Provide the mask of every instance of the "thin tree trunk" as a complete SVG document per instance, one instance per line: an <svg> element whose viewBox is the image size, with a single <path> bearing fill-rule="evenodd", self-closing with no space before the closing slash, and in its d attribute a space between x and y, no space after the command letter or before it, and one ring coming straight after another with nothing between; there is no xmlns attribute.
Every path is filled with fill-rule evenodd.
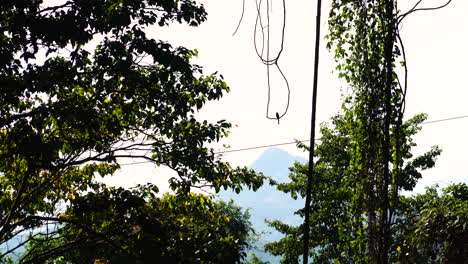
<svg viewBox="0 0 468 264"><path fill-rule="evenodd" d="M393 76L393 65L392 65L394 37L394 22L393 13L394 5L393 0L385 0L385 8L386 38L384 50L385 74L385 96L384 94L385 102L385 114L383 154L384 169L383 176L382 201L380 226L381 234L379 249L379 264L388 264L388 256L390 241L389 222L388 218L389 202L388 192L390 180L389 166L390 160L390 124L392 116L392 107L391 103Z"/></svg>

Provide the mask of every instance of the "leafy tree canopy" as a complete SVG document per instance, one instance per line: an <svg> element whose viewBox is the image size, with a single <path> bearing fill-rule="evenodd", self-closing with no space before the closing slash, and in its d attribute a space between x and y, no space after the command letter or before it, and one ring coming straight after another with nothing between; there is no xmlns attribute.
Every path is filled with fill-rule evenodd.
<svg viewBox="0 0 468 264"><path fill-rule="evenodd" d="M336 115L332 120L333 126L322 125L320 143L316 145L316 162L314 166L314 178L311 205L311 229L310 255L315 263L363 263L356 260L363 254L362 250L356 249L355 244L362 243L360 239L367 231L367 220L365 215L354 215L355 207L364 207L365 201L355 191L358 178L351 169L353 157L353 138L349 134L351 122L346 116ZM401 132L405 139L401 147L406 160L403 167L399 185L401 189L412 190L421 176L420 171L434 166L436 157L441 153L437 146L421 156L415 157L411 154L411 148L417 145L411 139L420 129L420 125L425 119L425 115L419 115L403 123ZM290 226L276 219L269 224L284 235L283 239L266 245L266 250L275 255L283 256L282 263L299 263L302 242L302 226ZM290 178L292 182L278 184L277 189L290 194L293 198L304 197L306 188L305 181L309 164L295 163L291 170ZM295 213L303 218L304 214L302 209Z"/></svg>
<svg viewBox="0 0 468 264"><path fill-rule="evenodd" d="M396 250L395 259L397 263L462 263L468 259L468 187L466 183L453 184L443 189L441 195L438 191L438 186L432 186L427 188L425 193L416 195L409 197L402 198L401 215L400 221L397 221L398 233L395 244Z"/></svg>
<svg viewBox="0 0 468 264"><path fill-rule="evenodd" d="M40 226L43 222L38 216L57 216L56 205L73 202L74 197L89 191L96 175L108 176L118 170L120 158L136 158L172 168L179 176L170 179L170 187L178 193L185 194L193 187L234 188L237 192L245 185L256 190L262 183L263 177L246 168L233 168L227 163L221 162L206 144L226 136L231 125L223 120L213 123L197 120L194 115L207 101L220 99L229 89L225 82L215 74L203 75L201 67L190 63L190 59L198 53L194 50L172 46L166 42L148 37L147 30L157 31L157 26L166 26L173 22L185 23L195 27L207 19L203 5L190 0L175 1L171 0L75 0L65 1L8 0L0 2L0 246L19 234Z"/></svg>
<svg viewBox="0 0 468 264"><path fill-rule="evenodd" d="M237 263L245 258L252 232L249 214L233 204L233 202L213 201L212 197L191 193L187 196L165 195L160 198L156 197L152 186L143 186L129 190L99 186L97 191L75 198L67 211L60 215L63 224L53 232L35 235L22 259L22 263L95 263L99 261L106 263Z"/></svg>
<svg viewBox="0 0 468 264"><path fill-rule="evenodd" d="M315 263L373 263L386 264L395 259L397 233L396 222L405 215L400 209L401 204L399 191L413 189L421 175L421 170L433 167L440 150L436 147L419 157L413 157L411 149L415 145L412 139L426 116L419 115L404 122L405 100L408 85L405 48L400 33L401 23L406 16L417 11L440 9L451 2L434 8L419 8L420 0L406 13L398 9L398 0L332 0L328 21L327 47L335 53L337 75L346 81L349 89L345 95L341 115L332 119L334 127L322 127L322 136L319 145L315 147L317 161L314 165L311 205L307 204L305 208L310 209L310 226L289 226L277 220L269 223L286 236L282 240L268 245L266 249L276 255L283 255L283 263L297 263L303 233L310 227L310 253ZM279 189L290 193L292 197L305 196L305 184L308 165L295 164L291 171L291 183L277 185ZM300 210L296 213L303 217L305 212Z"/></svg>
<svg viewBox="0 0 468 264"><path fill-rule="evenodd" d="M251 253L248 260L244 263L247 264L270 264L270 262L268 261L262 261L260 257L259 257L253 253Z"/></svg>

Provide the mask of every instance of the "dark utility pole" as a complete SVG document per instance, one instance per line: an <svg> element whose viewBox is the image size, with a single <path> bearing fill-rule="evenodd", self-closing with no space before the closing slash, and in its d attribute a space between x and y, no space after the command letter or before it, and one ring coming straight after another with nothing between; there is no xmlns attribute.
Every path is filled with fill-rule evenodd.
<svg viewBox="0 0 468 264"><path fill-rule="evenodd" d="M318 71L319 59L319 48L320 32L321 10L321 0L317 0L316 32L315 47L314 70L313 90L312 101L311 126L310 146L309 155L309 163L307 181L307 185L305 202L304 213L304 223L303 246L303 264L308 264L309 239L310 235L310 208L311 192L313 180L313 170L314 164L313 159L314 155L315 135L316 112L317 92Z"/></svg>

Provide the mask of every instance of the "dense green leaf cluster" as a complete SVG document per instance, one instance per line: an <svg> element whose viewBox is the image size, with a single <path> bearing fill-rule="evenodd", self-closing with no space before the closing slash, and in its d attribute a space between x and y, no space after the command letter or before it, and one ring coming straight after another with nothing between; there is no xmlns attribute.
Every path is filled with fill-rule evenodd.
<svg viewBox="0 0 468 264"><path fill-rule="evenodd" d="M418 157L413 157L411 150L416 145L412 138L420 129L420 124L426 119L426 115L419 115L403 122L407 84L407 73L405 51L399 31L399 26L403 18L416 10L420 1L407 13L401 14L397 6L397 0L332 0L329 19L328 48L334 51L338 75L348 83L349 93L344 95L342 114L332 118L333 126L322 126L320 143L315 146L316 160L314 166L310 221L310 255L315 263L428 263L435 259L442 263L459 263L465 257L466 235L466 210L460 208L466 203L447 194L440 197L427 195L410 199L399 196L400 190L412 191L421 176L421 170L434 167L436 158L442 151L436 147ZM277 220L269 224L286 236L281 240L267 245L266 249L275 255L283 255L282 263L298 263L304 230L303 226L289 226ZM278 189L289 194L294 198L305 196L305 185L308 166L297 163L291 168L290 183L278 184ZM304 218L304 211L300 210L295 213ZM458 190L463 190L461 186L450 186ZM424 204L418 203L423 198Z"/></svg>
<svg viewBox="0 0 468 264"><path fill-rule="evenodd" d="M398 192L401 188L401 172L406 153L404 151L405 137L402 126L406 91L406 75L399 81L396 62L401 57L403 48L398 30L398 12L396 0L347 1L337 0L332 2L329 21L328 47L334 49L339 76L345 79L351 89L351 94L347 96L343 105L344 114L351 123L349 131L352 146L349 170L354 177L352 181L353 199L353 214L355 218L366 217L367 229L357 225L358 237L354 238L353 250L362 254L357 261L388 264L388 253L391 237L390 228L392 224L393 209L398 201ZM401 58L405 64L405 57Z"/></svg>
<svg viewBox="0 0 468 264"><path fill-rule="evenodd" d="M35 236L22 260L25 263L93 263L99 261L106 263L238 263L245 258L252 232L248 211L242 210L231 202L213 201L212 197L191 193L186 196L165 195L160 198L155 196L154 187L146 186L127 190L120 188L107 188L101 185L96 191L74 198L69 209L60 216L62 224L53 234Z"/></svg>
<svg viewBox="0 0 468 264"><path fill-rule="evenodd" d="M270 262L268 261L262 261L258 256L253 253L252 254L251 252L250 257L245 263L246 264L270 264Z"/></svg>
<svg viewBox="0 0 468 264"><path fill-rule="evenodd" d="M230 89L218 74L203 75L201 67L190 63L190 59L197 55L197 51L173 46L166 42L150 38L147 33L173 22L186 23L195 27L207 19L203 5L190 0L110 0L72 0L63 2L27 0L21 1L7 0L0 2L0 247L21 233L40 226L44 221L35 216L56 216L57 205L71 203L74 197L89 190L96 176L107 176L115 172L123 158L139 159L173 169L179 175L169 180L171 188L181 194L188 193L192 187L233 188L238 191L244 186L255 189L262 185L263 177L246 168L233 168L227 163L221 162L207 143L214 142L227 135L231 125L224 120L213 123L196 119L197 111L208 101L220 99Z"/></svg>
<svg viewBox="0 0 468 264"><path fill-rule="evenodd" d="M425 193L402 199L401 218L396 222L398 233L395 244L396 252L394 259L396 263L464 263L468 258L468 186L464 183L454 184L442 189L442 194L439 194L437 186L428 187Z"/></svg>
<svg viewBox="0 0 468 264"><path fill-rule="evenodd" d="M367 240L361 240L368 228L368 221L364 214L356 216L355 212L359 210L364 206L365 202L356 192L356 188L362 182L357 182L355 172L351 169L353 158L353 138L349 134L353 123L344 116L338 115L333 117L331 126L323 124L321 128L322 137L315 150L314 179L312 191L310 226L311 236L310 245L311 249L310 255L314 263L365 263L365 256ZM407 190L412 190L417 180L421 178L420 171L434 166L436 157L440 154L440 150L436 147L421 156L413 157L411 153L411 148L417 145L411 139L420 129L420 125L425 119L425 115L418 115L403 124L401 133L404 137L404 144L402 144L402 152L405 158L404 167L400 176L401 182L400 188ZM283 239L266 245L266 250L275 255L283 256L282 263L299 263L299 258L302 254L301 250L302 238L302 226L291 226L276 220L268 223L284 235ZM290 183L278 183L277 188L281 191L288 193L295 199L299 197L305 197L305 181L308 169L308 164L301 164L296 162L290 169ZM303 218L304 214L302 209L295 213ZM396 250L394 246L392 253Z"/></svg>

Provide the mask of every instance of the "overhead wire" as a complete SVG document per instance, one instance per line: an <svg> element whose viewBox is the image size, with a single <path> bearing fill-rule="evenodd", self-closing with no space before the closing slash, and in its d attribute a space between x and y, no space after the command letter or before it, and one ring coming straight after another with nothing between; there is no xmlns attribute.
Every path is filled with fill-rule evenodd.
<svg viewBox="0 0 468 264"><path fill-rule="evenodd" d="M220 154L236 152L251 150L263 148L272 147L278 146L295 144L299 143L310 142L310 138L306 140L299 140L291 142L280 143L270 144L266 145L249 147L237 149L227 150L215 153L216 154ZM465 116L460 116L442 119L437 120L427 121L420 124L422 125L441 122L454 120L459 119L468 118L468 115L463 115ZM320 138L315 138L316 141L322 139Z"/></svg>
<svg viewBox="0 0 468 264"><path fill-rule="evenodd" d="M284 0L282 5L283 15L281 33L281 40L279 50L273 58L270 57L270 28L271 30L270 21L270 13L273 9L273 4L272 0L266 0L266 23L265 27L262 18L262 0L256 0L255 2L257 14L254 29L254 45L255 51L258 57L263 64L266 65L267 75L267 95L266 118L272 120L278 120L285 116L289 109L291 89L287 78L278 63L280 57L284 49L285 32L286 24L286 4ZM282 113L280 114L276 111L277 115L274 116L270 115L271 91L271 73L270 66L275 66L284 81L287 91L287 96L286 105ZM233 36L237 33L243 19L245 11L245 0L243 0L242 11L241 16L235 31L234 30ZM259 28L262 37L261 50L259 51L257 39L257 35ZM266 58L263 56L266 48ZM265 28L266 30L266 38L265 35Z"/></svg>
<svg viewBox="0 0 468 264"><path fill-rule="evenodd" d="M217 155L236 152L246 151L265 148L272 147L287 145L297 144L299 143L310 142L310 138L306 140L299 140L287 142L280 143L276 143L264 145L256 146L241 148L238 149L226 150L213 153ZM428 121L421 123L421 125L423 125L441 122L450 121L460 119L468 118L468 115L462 115L464 116L459 116L441 119ZM134 162L130 163L120 164L120 166L136 165L139 164L149 163L151 161L140 161L138 162ZM316 141L322 139L320 138L315 138Z"/></svg>
<svg viewBox="0 0 468 264"><path fill-rule="evenodd" d="M457 119L468 118L468 115L463 115L465 116L460 116L448 118L436 120L428 121L421 123L423 124L427 124L440 122L447 121L455 120Z"/></svg>

